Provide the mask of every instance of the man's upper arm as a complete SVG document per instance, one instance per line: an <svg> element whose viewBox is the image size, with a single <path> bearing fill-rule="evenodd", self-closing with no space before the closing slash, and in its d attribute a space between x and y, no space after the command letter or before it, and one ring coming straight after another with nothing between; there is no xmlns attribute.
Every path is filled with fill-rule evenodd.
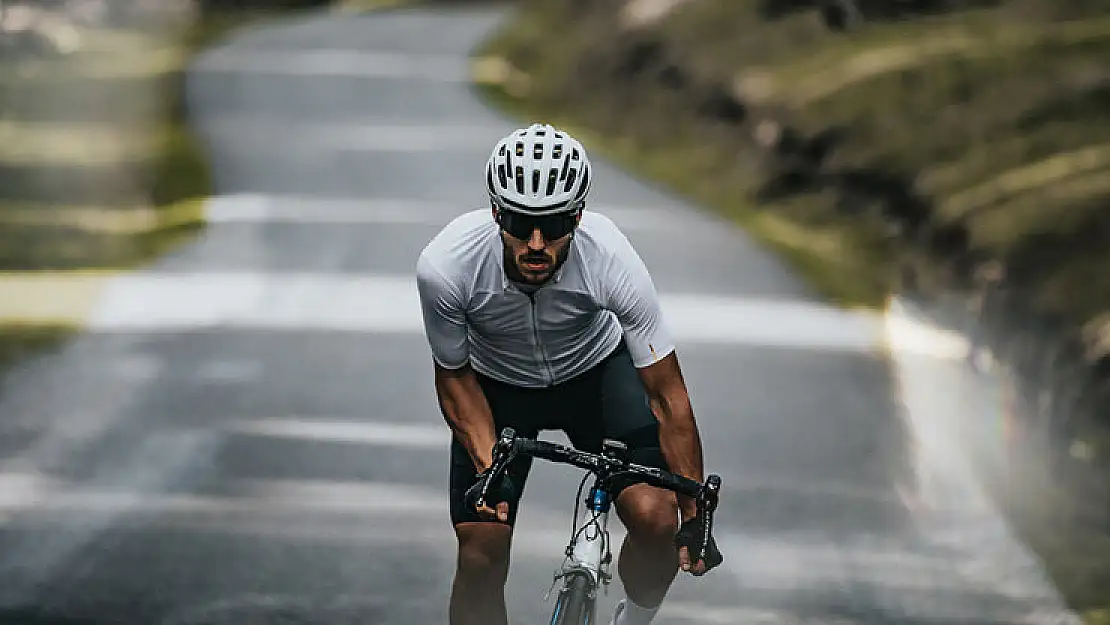
<svg viewBox="0 0 1110 625"><path fill-rule="evenodd" d="M619 235L619 241L614 247L609 270L603 279L607 281L607 307L616 314L625 332L625 339L635 367L642 368L659 361L674 351L675 347L670 331L663 317L658 295L648 269L635 250L623 235Z"/></svg>
<svg viewBox="0 0 1110 625"><path fill-rule="evenodd" d="M448 369L459 369L469 362L468 338L465 317L465 309L461 291L436 268L423 254L417 262L416 273L417 284L426 336L435 362L442 367Z"/></svg>

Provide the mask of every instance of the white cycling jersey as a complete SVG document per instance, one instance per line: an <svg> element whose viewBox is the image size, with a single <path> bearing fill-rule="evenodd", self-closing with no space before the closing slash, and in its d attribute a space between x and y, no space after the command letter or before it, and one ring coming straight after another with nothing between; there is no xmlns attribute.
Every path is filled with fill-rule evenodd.
<svg viewBox="0 0 1110 625"><path fill-rule="evenodd" d="M672 336L662 317L655 287L644 263L625 236L611 220L601 214L585 211L573 238L567 260L546 284L532 292L509 280L505 272L499 228L489 209L480 209L460 215L443 228L422 251L415 268L426 334L434 360L444 368L457 369L469 363L476 371L497 380L522 387L539 388L561 383L595 366L624 339L636 367L645 367L674 351Z"/></svg>

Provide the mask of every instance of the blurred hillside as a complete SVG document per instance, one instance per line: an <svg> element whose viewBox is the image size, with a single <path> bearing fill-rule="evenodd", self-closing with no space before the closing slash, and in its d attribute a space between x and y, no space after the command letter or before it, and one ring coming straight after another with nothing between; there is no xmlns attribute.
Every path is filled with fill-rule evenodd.
<svg viewBox="0 0 1110 625"><path fill-rule="evenodd" d="M210 193L209 173L203 152L191 133L182 100L184 69L192 53L241 25L302 10L315 10L340 4L369 9L395 0L120 0L37 0L0 3L0 270L10 271L130 267L148 261L193 233L200 224L202 199Z"/></svg>
<svg viewBox="0 0 1110 625"><path fill-rule="evenodd" d="M0 269L9 270L118 266L135 263L164 247L173 237L138 237L190 219L197 208L186 203L207 194L207 172L175 105L187 52L184 40L195 19L195 9L189 1L172 2L81 0L56 0L32 2L5 2L0 17L0 161Z"/></svg>
<svg viewBox="0 0 1110 625"><path fill-rule="evenodd" d="M789 259L822 293L844 304L878 306L896 292L951 312L1015 374L1027 440L1014 449L1030 457L994 480L1023 486L1006 504L1070 598L1094 623L1110 604L1110 393L1110 73L1110 12L1105 0L757 0L631 0L614 2L523 0L521 13L482 49L475 70L489 98L529 118L544 117L582 134L591 146L735 219Z"/></svg>
<svg viewBox="0 0 1110 625"><path fill-rule="evenodd" d="M19 284L26 272L117 270L145 264L187 240L203 226L203 201L212 191L204 150L192 133L182 98L186 65L195 52L241 26L302 11L336 8L364 10L413 0L6 0L0 3L0 281L12 275ZM14 291L3 291L0 301L0 368L60 341L71 328L44 327L38 319L22 319L3 303Z"/></svg>

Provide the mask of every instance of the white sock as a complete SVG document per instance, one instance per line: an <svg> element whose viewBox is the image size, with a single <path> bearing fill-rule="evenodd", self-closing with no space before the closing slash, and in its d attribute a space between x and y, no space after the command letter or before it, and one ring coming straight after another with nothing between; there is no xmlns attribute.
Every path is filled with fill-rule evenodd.
<svg viewBox="0 0 1110 625"><path fill-rule="evenodd" d="M622 602L622 606L613 625L649 625L654 618L660 607L646 608L638 605L630 599L626 597Z"/></svg>

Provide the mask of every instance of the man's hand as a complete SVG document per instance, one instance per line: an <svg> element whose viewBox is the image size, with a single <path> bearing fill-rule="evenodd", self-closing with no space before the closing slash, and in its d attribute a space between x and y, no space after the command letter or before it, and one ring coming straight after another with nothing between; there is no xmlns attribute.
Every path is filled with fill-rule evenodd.
<svg viewBox="0 0 1110 625"><path fill-rule="evenodd" d="M719 551L712 535L709 536L704 559L697 557L701 549L704 538L705 526L701 517L696 517L683 522L675 538L675 543L679 550L680 565L683 571L687 571L696 576L700 576L719 565L723 561L723 557Z"/></svg>
<svg viewBox="0 0 1110 625"><path fill-rule="evenodd" d="M510 504L515 505L519 495L512 480L507 474L503 474L499 484L491 484L482 506L478 506L478 499L481 494L481 490L489 478L489 470L480 472L475 482L467 491L465 501L467 505L474 508L483 520L507 522L509 516Z"/></svg>

